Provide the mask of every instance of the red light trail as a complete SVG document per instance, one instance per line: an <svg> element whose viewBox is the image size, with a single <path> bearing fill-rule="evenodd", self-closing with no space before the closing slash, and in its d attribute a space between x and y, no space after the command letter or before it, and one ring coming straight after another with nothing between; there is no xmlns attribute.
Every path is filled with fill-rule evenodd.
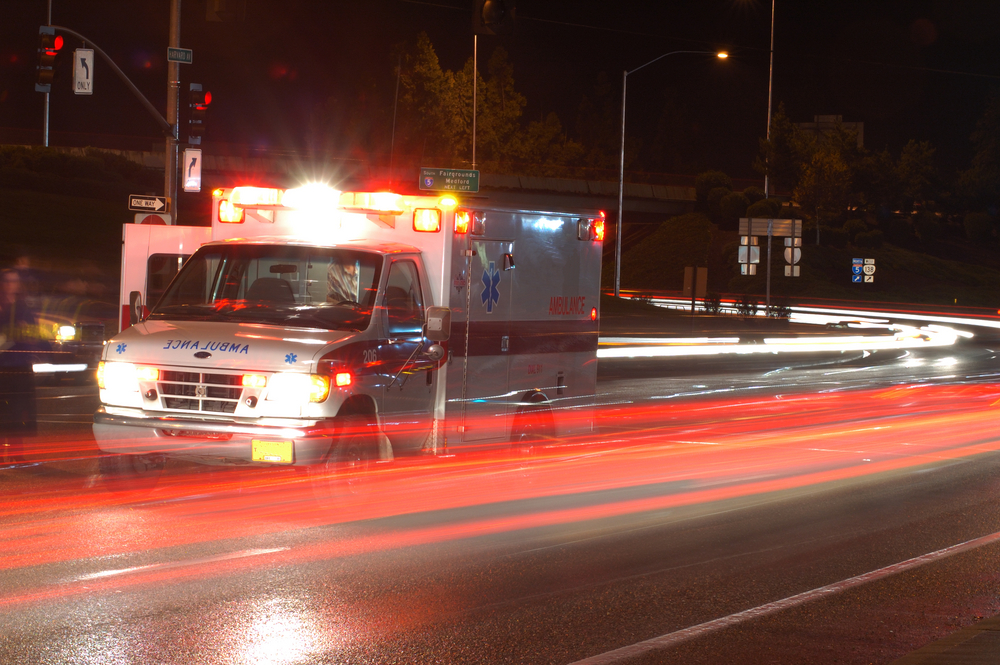
<svg viewBox="0 0 1000 665"><path fill-rule="evenodd" d="M37 566L196 544L227 546L240 538L393 517L434 514L434 518L394 529L373 522L374 536L326 535L320 543L253 553L253 566L329 559L515 531L581 523L817 486L1000 450L996 426L1000 384L943 386L909 385L885 389L805 395L712 399L665 403L598 406L597 421L610 423L614 433L561 441L535 448L531 453L475 451L436 458L403 458L357 475L350 491L341 479L289 467L222 469L191 467L165 474L156 487L139 493L110 479L87 488L77 481L46 482L43 490L7 494L0 506L0 575ZM108 571L50 587L0 591L0 607L135 584L220 574L248 566L236 555L204 558L180 565L156 565ZM33 458L55 464L97 457L91 444L51 439L32 447ZM490 511L447 512L494 505Z"/></svg>

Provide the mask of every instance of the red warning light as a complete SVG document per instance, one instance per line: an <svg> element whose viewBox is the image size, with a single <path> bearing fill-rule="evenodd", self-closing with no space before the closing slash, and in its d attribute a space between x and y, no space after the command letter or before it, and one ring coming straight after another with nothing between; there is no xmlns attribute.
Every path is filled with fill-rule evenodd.
<svg viewBox="0 0 1000 665"><path fill-rule="evenodd" d="M56 35L53 41L53 46L54 50L58 51L63 47L64 43L64 38L60 35Z"/></svg>

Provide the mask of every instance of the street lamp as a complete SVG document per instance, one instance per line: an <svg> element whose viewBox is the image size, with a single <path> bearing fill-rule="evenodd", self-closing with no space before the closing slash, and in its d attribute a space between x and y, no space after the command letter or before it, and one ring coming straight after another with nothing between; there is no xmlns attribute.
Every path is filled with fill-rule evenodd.
<svg viewBox="0 0 1000 665"><path fill-rule="evenodd" d="M620 297L621 250L623 203L624 173L626 105L627 76L668 56L679 54L699 54L714 55L721 60L729 57L727 52L698 51L680 50L664 54L632 70L623 72L622 118L619 193L617 229L616 237L615 282L614 297Z"/></svg>

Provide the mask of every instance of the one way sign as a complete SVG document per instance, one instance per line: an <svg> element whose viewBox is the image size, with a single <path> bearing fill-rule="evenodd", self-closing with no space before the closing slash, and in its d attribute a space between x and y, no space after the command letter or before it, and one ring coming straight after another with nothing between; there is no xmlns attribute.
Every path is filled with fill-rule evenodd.
<svg viewBox="0 0 1000 665"><path fill-rule="evenodd" d="M145 195L129 195L129 210L138 211L166 212L167 205L165 197L161 197Z"/></svg>

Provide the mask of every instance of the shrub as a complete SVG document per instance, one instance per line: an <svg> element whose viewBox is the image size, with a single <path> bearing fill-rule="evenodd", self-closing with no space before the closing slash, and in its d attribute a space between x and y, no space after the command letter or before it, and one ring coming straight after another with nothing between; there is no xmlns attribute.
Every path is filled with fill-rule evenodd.
<svg viewBox="0 0 1000 665"><path fill-rule="evenodd" d="M704 300L704 306L706 313L715 315L720 313L722 308L721 303L721 296L717 293L707 293Z"/></svg>
<svg viewBox="0 0 1000 665"><path fill-rule="evenodd" d="M720 187L724 188L728 191L732 191L732 182L729 176L720 171L707 171L698 175L695 180L695 185L697 201L701 203L707 202L709 194L713 189Z"/></svg>
<svg viewBox="0 0 1000 665"><path fill-rule="evenodd" d="M943 230L936 216L932 213L928 211L922 211L916 215L914 222L914 229L917 236L923 244L929 244L934 242L941 238L943 234Z"/></svg>
<svg viewBox="0 0 1000 665"><path fill-rule="evenodd" d="M746 211L746 216L753 218L783 218L781 215L782 207L781 203L776 199L771 198L769 199L762 199L751 204Z"/></svg>
<svg viewBox="0 0 1000 665"><path fill-rule="evenodd" d="M993 235L993 220L990 215L980 212L967 213L964 219L964 227L966 236L970 241L977 242L986 242L992 239Z"/></svg>
<svg viewBox="0 0 1000 665"><path fill-rule="evenodd" d="M751 318L756 316L759 304L757 298L748 294L743 294L736 300L735 304L738 315L744 318Z"/></svg>
<svg viewBox="0 0 1000 665"><path fill-rule="evenodd" d="M771 304L767 307L766 316L770 318L781 319L789 319L791 312L791 310L786 299L782 298L781 299L773 298L771 300Z"/></svg>
<svg viewBox="0 0 1000 665"><path fill-rule="evenodd" d="M712 220L718 222L721 217L720 203L722 199L730 193L729 189L722 187L717 187L709 191L707 201L709 215Z"/></svg>
<svg viewBox="0 0 1000 665"><path fill-rule="evenodd" d="M885 235L885 241L901 246L906 246L911 244L915 238L912 226L909 220L896 216L892 216L880 222L880 226L883 230Z"/></svg>
<svg viewBox="0 0 1000 665"><path fill-rule="evenodd" d="M836 248L841 249L846 248L850 240L848 233L840 228L821 226L820 231L820 236L821 244L827 245Z"/></svg>
<svg viewBox="0 0 1000 665"><path fill-rule="evenodd" d="M721 198L719 202L720 216L723 223L728 227L735 229L740 218L745 216L750 203L746 196L742 193L736 192L730 192Z"/></svg>
<svg viewBox="0 0 1000 665"><path fill-rule="evenodd" d="M755 203L766 198L766 193L760 188L755 186L751 186L744 189L743 193L751 204Z"/></svg>
<svg viewBox="0 0 1000 665"><path fill-rule="evenodd" d="M854 242L857 235L860 233L866 232L868 228L865 222L860 219L848 219L842 226L843 230L847 235L850 242Z"/></svg>
<svg viewBox="0 0 1000 665"><path fill-rule="evenodd" d="M858 233L854 240L854 244L860 248L871 248L876 249L881 247L883 243L883 232L878 229L874 230Z"/></svg>

